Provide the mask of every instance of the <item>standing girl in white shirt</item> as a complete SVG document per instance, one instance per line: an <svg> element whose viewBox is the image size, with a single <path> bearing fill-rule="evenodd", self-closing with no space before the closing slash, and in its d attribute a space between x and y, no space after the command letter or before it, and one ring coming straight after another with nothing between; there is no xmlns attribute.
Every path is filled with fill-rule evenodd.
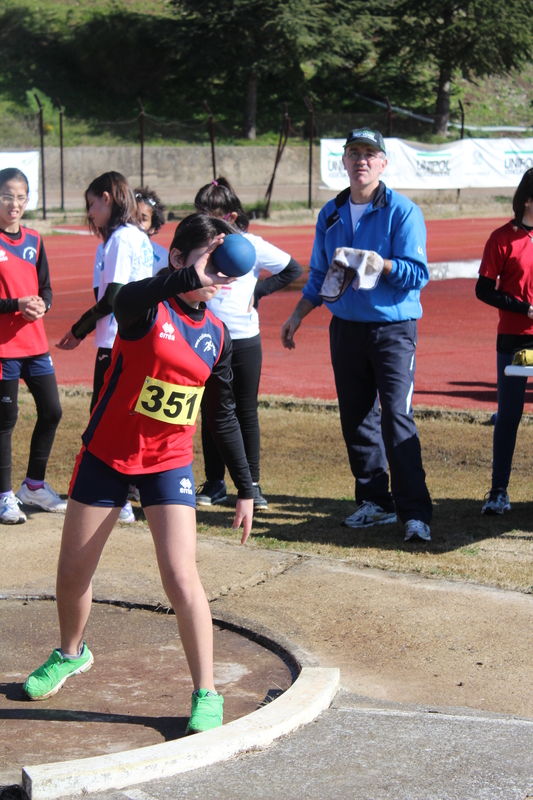
<svg viewBox="0 0 533 800"><path fill-rule="evenodd" d="M211 312L226 324L233 342L232 368L233 372L233 391L247 458L254 486L254 509L266 509L268 505L259 485L260 473L260 432L257 408L257 402L262 362L262 351L257 308L260 299L290 284L302 274L302 268L291 256L258 236L247 232L249 221L233 188L225 178L220 177L199 189L194 202L196 210L224 219L237 227L256 249L256 261L252 270L235 281L222 287L218 294L207 304ZM206 425L202 425L202 443L205 462L206 482L198 488L196 499L198 505L211 505L226 502L225 464ZM270 272L272 276L257 282L262 269Z"/></svg>
<svg viewBox="0 0 533 800"><path fill-rule="evenodd" d="M90 413L95 408L104 380L104 375L111 362L111 353L117 330L117 326L112 309L113 300L123 285L152 276L153 262L153 248L141 225L139 211L133 191L125 177L119 173L111 171L103 174L91 182L85 193L87 217L90 230L102 238L102 249L98 251L94 266L100 268L96 303L82 316L62 338L56 346L63 350L74 350L88 334L95 330L95 344L97 348ZM120 521L132 523L135 519L129 501L121 512Z"/></svg>

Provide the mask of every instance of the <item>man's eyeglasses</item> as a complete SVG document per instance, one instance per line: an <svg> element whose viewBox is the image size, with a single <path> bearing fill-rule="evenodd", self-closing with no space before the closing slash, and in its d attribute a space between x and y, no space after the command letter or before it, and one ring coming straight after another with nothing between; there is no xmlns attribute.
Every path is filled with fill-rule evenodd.
<svg viewBox="0 0 533 800"><path fill-rule="evenodd" d="M377 158L381 158L383 157L381 152L375 150L371 151L362 152L355 150L349 150L346 154L347 159L354 162L361 161L371 162Z"/></svg>
<svg viewBox="0 0 533 800"><path fill-rule="evenodd" d="M25 205L28 200L28 196L22 195L15 197L11 195L0 195L0 201L3 205L8 206L12 206L16 201L20 206Z"/></svg>

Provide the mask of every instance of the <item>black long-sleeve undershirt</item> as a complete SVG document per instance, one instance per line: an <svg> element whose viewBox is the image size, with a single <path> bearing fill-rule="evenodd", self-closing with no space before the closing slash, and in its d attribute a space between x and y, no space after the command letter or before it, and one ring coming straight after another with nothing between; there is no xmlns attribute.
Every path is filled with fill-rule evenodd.
<svg viewBox="0 0 533 800"><path fill-rule="evenodd" d="M294 281L302 275L303 269L297 261L291 258L288 264L282 271L267 278L257 283L254 294L254 308L258 308L259 300L285 287Z"/></svg>
<svg viewBox="0 0 533 800"><path fill-rule="evenodd" d="M519 300L496 289L496 281L485 276L480 275L476 285L476 297L483 302L498 309L521 314L527 316L530 307L529 303Z"/></svg>
<svg viewBox="0 0 533 800"><path fill-rule="evenodd" d="M107 316L113 312L113 303L118 291L122 288L122 284L112 283L106 287L106 291L102 297L93 307L83 314L77 322L72 326L71 331L76 338L82 340L95 329L97 321Z"/></svg>
<svg viewBox="0 0 533 800"><path fill-rule="evenodd" d="M224 340L221 353L206 384L204 393L205 417L210 430L223 456L241 499L253 498L252 481L242 439L240 427L236 415L232 384L233 377L231 368L232 344L228 330L224 324ZM191 320L202 321L206 312L203 304L197 309L190 306L177 296L202 287L194 266L172 272L163 271L155 276L123 286L116 296L113 308L120 336L128 340L134 340L142 337L149 331L157 317L159 303L172 297Z"/></svg>
<svg viewBox="0 0 533 800"><path fill-rule="evenodd" d="M51 306L53 296L50 281L49 265L46 254L42 240L38 257L36 263L36 268L38 280L38 294L43 299L47 312ZM13 313L19 310L18 302L19 298L2 298L0 301L0 313ZM10 239L15 242L22 238L22 231L19 227L18 233L13 233L0 229L1 233Z"/></svg>

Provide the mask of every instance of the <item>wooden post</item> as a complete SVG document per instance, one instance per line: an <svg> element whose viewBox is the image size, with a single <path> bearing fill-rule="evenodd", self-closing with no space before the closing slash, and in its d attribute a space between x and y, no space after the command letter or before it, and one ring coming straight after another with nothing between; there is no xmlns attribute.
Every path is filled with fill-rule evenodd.
<svg viewBox="0 0 533 800"><path fill-rule="evenodd" d="M265 213L265 218L268 218L276 171L289 135L290 129L290 118L288 114L287 102L283 102L283 116L275 162L271 179L265 195L267 202Z"/></svg>

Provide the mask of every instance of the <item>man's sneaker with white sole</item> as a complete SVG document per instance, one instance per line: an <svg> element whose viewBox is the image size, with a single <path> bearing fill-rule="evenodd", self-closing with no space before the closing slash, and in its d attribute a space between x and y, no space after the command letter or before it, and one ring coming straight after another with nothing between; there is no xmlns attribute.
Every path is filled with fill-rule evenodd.
<svg viewBox="0 0 533 800"><path fill-rule="evenodd" d="M344 520L342 525L354 529L359 529L368 528L373 526L393 523L397 523L397 517L395 512L387 511L375 503L367 501L363 501L358 508L356 512Z"/></svg>

